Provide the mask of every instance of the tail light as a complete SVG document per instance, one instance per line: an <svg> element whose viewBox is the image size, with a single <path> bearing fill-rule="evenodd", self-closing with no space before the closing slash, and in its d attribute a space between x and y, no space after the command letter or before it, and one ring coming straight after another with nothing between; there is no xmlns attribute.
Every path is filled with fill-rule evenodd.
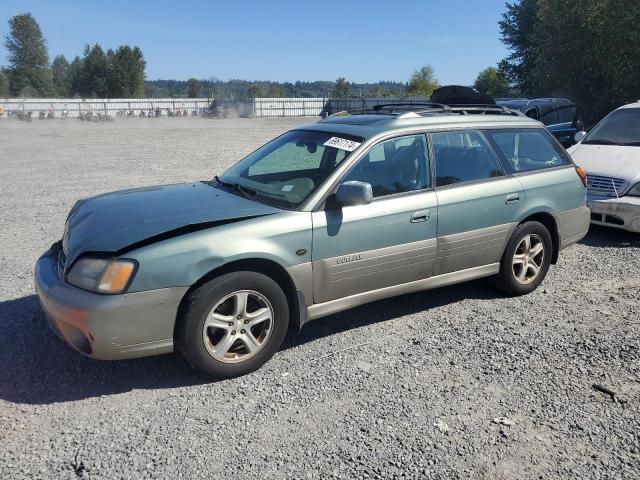
<svg viewBox="0 0 640 480"><path fill-rule="evenodd" d="M582 182L585 187L587 187L587 177L586 173L584 169L578 166L576 166L575 169Z"/></svg>

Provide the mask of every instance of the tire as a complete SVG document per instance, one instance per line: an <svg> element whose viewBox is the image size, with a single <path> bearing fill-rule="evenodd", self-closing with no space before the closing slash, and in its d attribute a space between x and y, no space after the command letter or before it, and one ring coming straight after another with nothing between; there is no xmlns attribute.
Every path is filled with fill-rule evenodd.
<svg viewBox="0 0 640 480"><path fill-rule="evenodd" d="M533 291L542 283L549 269L553 252L553 245L550 233L544 225L536 221L529 221L518 226L513 233L505 249L501 262L500 271L497 277L498 287L508 294L515 296L527 294ZM536 253L539 248L543 248L540 252Z"/></svg>
<svg viewBox="0 0 640 480"><path fill-rule="evenodd" d="M191 292L184 302L177 320L174 338L177 349L193 368L215 378L230 378L244 375L260 368L278 351L286 335L289 323L289 308L286 296L277 283L266 275L248 271L242 271L226 274L208 281Z"/></svg>

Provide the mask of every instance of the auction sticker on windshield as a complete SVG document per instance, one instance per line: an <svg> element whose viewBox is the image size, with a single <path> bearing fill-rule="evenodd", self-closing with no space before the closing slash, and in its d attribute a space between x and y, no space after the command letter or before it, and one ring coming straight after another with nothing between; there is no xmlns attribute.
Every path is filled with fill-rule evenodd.
<svg viewBox="0 0 640 480"><path fill-rule="evenodd" d="M332 137L323 144L325 146L332 147L340 149L351 152L361 145L361 143L354 141L338 137Z"/></svg>

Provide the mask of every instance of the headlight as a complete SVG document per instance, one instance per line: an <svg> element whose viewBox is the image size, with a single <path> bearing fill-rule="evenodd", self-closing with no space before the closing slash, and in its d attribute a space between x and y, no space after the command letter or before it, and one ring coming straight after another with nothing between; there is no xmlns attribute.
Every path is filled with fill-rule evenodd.
<svg viewBox="0 0 640 480"><path fill-rule="evenodd" d="M136 262L132 260L89 258L80 258L73 266L67 276L67 281L76 286L88 290L100 293L114 294L121 293L127 288L132 278L137 266Z"/></svg>
<svg viewBox="0 0 640 480"><path fill-rule="evenodd" d="M629 190L626 195L635 196L640 196L640 183L638 183Z"/></svg>

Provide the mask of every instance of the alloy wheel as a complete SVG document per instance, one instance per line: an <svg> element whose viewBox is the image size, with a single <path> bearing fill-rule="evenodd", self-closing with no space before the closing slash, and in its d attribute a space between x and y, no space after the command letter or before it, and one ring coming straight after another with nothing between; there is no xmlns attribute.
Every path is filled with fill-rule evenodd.
<svg viewBox="0 0 640 480"><path fill-rule="evenodd" d="M266 297L255 291L243 290L229 294L216 303L207 316L203 328L203 340L208 353L218 361L226 363L237 363L242 362L256 355L264 346L268 340L273 330L273 309Z"/></svg>
<svg viewBox="0 0 640 480"><path fill-rule="evenodd" d="M516 248L513 258L512 264L514 276L517 282L524 285L532 283L539 275L543 265L545 252L544 245L542 238L535 234L528 234L521 240Z"/></svg>

